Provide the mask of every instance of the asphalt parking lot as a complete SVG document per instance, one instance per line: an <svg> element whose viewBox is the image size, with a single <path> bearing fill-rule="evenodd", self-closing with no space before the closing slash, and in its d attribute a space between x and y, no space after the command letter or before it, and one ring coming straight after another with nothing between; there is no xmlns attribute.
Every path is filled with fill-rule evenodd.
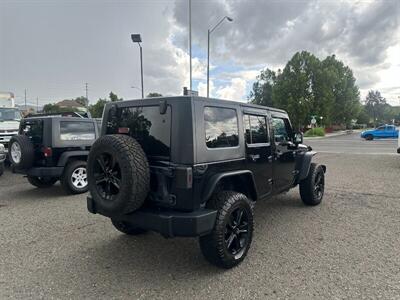
<svg viewBox="0 0 400 300"><path fill-rule="evenodd" d="M304 207L300 200L297 189L268 201L258 203L255 212L255 237L247 259L238 267L227 271L216 269L202 258L196 239L166 239L154 233L133 237L125 236L114 229L108 219L87 213L85 195L66 196L59 185L43 190L33 188L21 176L7 172L0 179L0 298L66 298L105 299L116 298L233 299L291 298L295 299L348 298L400 299L400 155L396 154L396 141L362 141L354 134L334 138L306 140L316 151L320 150L316 160L327 165L326 193L323 203L317 207Z"/></svg>

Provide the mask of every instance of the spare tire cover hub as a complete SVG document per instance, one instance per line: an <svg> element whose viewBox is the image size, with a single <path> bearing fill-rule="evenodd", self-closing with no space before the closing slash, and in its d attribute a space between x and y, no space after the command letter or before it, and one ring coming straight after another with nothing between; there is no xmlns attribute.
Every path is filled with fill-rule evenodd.
<svg viewBox="0 0 400 300"><path fill-rule="evenodd" d="M14 142L11 146L11 156L14 162L18 164L19 162L20 164L22 154L20 145L16 142Z"/></svg>

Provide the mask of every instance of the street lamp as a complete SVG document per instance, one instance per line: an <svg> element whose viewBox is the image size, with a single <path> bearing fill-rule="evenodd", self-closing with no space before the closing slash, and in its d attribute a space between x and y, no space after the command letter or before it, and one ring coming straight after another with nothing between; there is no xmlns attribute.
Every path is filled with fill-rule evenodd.
<svg viewBox="0 0 400 300"><path fill-rule="evenodd" d="M209 98L209 69L210 51L210 36L213 31L226 19L227 21L232 22L233 20L233 19L227 16L224 16L212 29L208 29L208 42L207 59L207 98Z"/></svg>
<svg viewBox="0 0 400 300"><path fill-rule="evenodd" d="M142 52L142 48L141 44L142 40L140 34L131 34L131 38L133 42L138 44L140 49L140 55L141 73L141 84L142 98L144 98L143 78L143 63Z"/></svg>

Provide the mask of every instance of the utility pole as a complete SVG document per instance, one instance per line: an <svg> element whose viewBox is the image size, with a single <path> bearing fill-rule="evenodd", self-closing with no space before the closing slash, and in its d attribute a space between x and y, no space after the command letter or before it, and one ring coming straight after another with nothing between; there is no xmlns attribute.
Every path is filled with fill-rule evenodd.
<svg viewBox="0 0 400 300"><path fill-rule="evenodd" d="M27 91L28 90L24 89L24 94L25 106L25 110L27 110L27 98L26 100L27 96Z"/></svg>
<svg viewBox="0 0 400 300"><path fill-rule="evenodd" d="M189 47L190 65L190 91L192 91L192 40L191 23L191 0L189 0Z"/></svg>
<svg viewBox="0 0 400 300"><path fill-rule="evenodd" d="M87 107L89 105L88 90L88 83L85 83L85 89L86 95Z"/></svg>
<svg viewBox="0 0 400 300"><path fill-rule="evenodd" d="M39 101L37 96L36 101L36 113L40 112L39 111Z"/></svg>

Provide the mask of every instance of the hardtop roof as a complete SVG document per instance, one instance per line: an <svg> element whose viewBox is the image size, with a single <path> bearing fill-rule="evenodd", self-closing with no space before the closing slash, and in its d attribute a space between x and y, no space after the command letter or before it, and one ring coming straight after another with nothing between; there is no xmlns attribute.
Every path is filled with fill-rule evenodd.
<svg viewBox="0 0 400 300"><path fill-rule="evenodd" d="M114 103L124 103L123 106L127 106L137 104L140 102L140 105L143 105L145 103L151 105L158 104L162 100L166 100L171 103L176 102L182 102L183 100L192 101L203 101L212 102L218 105L218 104L225 105L223 104L230 105L235 105L245 107L261 109L278 112L282 113L287 114L287 112L281 109L265 106L253 104L230 100L226 100L214 98L209 98L197 96L171 96L167 97L154 97L143 99L138 99L126 100L115 102L110 102L106 105L111 105Z"/></svg>

